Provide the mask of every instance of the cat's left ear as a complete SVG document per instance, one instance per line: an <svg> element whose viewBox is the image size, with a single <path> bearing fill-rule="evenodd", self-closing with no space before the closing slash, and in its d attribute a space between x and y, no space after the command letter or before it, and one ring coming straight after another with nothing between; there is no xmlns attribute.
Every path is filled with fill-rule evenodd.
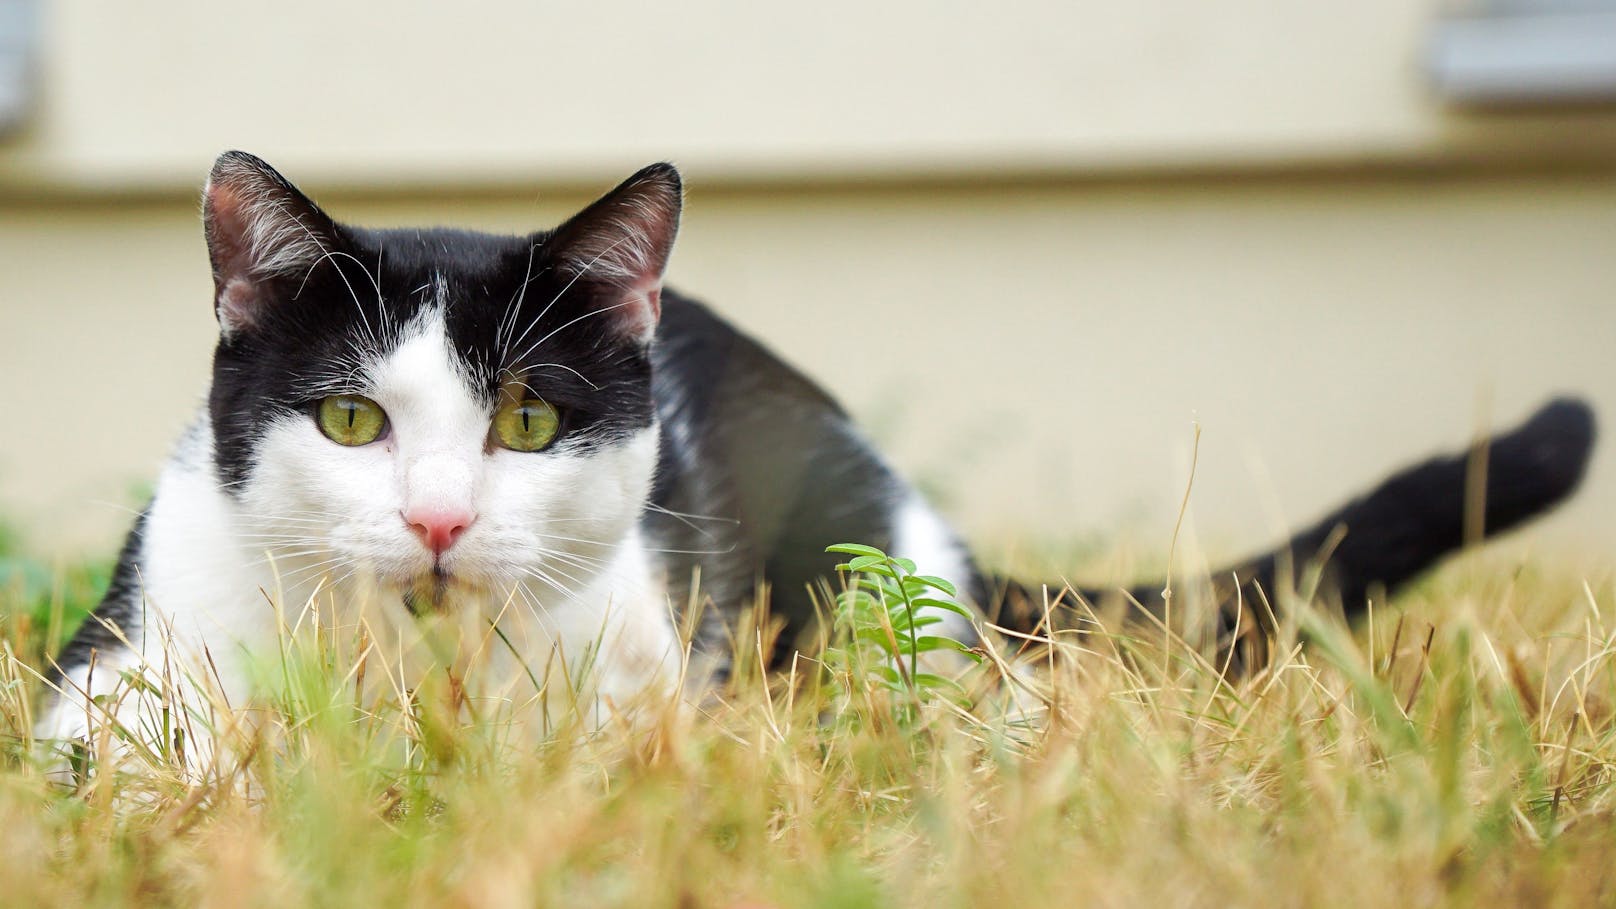
<svg viewBox="0 0 1616 909"><path fill-rule="evenodd" d="M204 225L215 284L215 307L221 330L227 336L253 325L278 298L307 276L310 270L336 246L336 229L332 221L310 200L264 161L246 152L234 151L221 155L215 163L203 195Z"/></svg>
<svg viewBox="0 0 1616 909"><path fill-rule="evenodd" d="M660 316L660 299L663 277L677 234L682 206L682 184L678 171L669 163L648 165L554 231L544 245L563 280L583 280L616 296L610 315L619 332L638 343L650 343Z"/></svg>

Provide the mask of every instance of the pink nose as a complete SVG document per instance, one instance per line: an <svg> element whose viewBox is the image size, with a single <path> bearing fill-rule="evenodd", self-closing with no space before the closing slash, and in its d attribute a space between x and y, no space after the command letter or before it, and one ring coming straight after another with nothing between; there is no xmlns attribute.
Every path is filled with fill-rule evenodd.
<svg viewBox="0 0 1616 909"><path fill-rule="evenodd" d="M475 519L475 514L466 510L418 508L405 513L404 519L435 555L441 555L452 546L458 537Z"/></svg>

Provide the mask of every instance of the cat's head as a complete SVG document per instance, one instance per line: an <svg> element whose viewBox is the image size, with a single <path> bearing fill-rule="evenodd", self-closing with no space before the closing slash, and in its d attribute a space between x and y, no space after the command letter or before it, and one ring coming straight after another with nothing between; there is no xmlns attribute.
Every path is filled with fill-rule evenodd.
<svg viewBox="0 0 1616 909"><path fill-rule="evenodd" d="M666 163L647 167L554 230L509 237L440 229L367 230L336 222L259 158L233 151L218 158L204 193L204 216L220 328L209 406L216 472L243 516L247 542L337 577L356 569L436 602L459 584L495 589L524 580L533 589L577 589L637 521L657 461L648 351L659 318L661 282L681 214L681 186L677 171Z"/></svg>

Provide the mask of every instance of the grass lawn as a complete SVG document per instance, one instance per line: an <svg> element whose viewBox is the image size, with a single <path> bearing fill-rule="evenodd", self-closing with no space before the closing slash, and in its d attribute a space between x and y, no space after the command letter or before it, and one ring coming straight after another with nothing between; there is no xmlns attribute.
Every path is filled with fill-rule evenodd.
<svg viewBox="0 0 1616 909"><path fill-rule="evenodd" d="M252 745L210 783L190 786L158 757L98 767L74 788L46 780L27 732L40 685L32 674L105 577L94 567L43 571L12 558L0 596L0 905L848 907L1587 905L1616 903L1616 595L1609 573L1478 556L1452 563L1350 632L1310 612L1281 643L1275 664L1253 677L1223 681L1214 662L1156 629L1067 636L1023 654L1022 688L997 682L994 660L965 672L969 705L939 693L910 696L855 660L790 681L742 670L721 692L693 706L650 708L654 721L612 723L596 735L564 728L539 743L516 746L500 722L445 708L438 687L360 703L338 672L306 678L271 700Z"/></svg>

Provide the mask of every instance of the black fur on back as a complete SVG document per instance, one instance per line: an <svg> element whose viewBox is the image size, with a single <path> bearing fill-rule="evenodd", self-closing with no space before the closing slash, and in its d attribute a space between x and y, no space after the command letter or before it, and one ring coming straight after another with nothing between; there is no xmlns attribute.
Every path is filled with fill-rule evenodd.
<svg viewBox="0 0 1616 909"><path fill-rule="evenodd" d="M816 629L816 610L809 589L832 577L839 557L824 552L827 545L855 541L885 548L893 545L893 514L907 488L857 431L844 411L818 386L697 302L665 291L662 318L653 352L657 411L663 429L652 509L643 517L648 537L663 548L672 602L682 606L698 569L701 592L720 607L702 631L709 641L722 632L715 620L732 617L766 579L772 615L785 621L784 642L804 644Z"/></svg>

